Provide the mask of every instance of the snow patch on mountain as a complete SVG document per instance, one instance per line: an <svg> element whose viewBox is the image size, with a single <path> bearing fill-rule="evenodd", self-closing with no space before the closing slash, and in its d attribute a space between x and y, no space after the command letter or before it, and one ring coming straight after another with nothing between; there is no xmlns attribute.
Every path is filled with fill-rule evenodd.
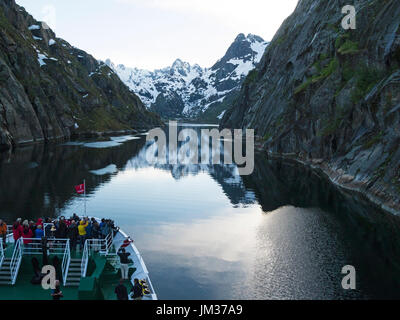
<svg viewBox="0 0 400 320"><path fill-rule="evenodd" d="M260 37L250 34L246 37L241 33L228 50L225 56L221 59L211 68L203 68L196 64L191 64L178 59L169 67L152 71L135 68L129 68L121 64L117 66L109 60L105 62L135 94L139 96L146 107L155 111L166 117L187 117L194 118L214 104L223 102L226 96L239 89L242 82L247 75L261 59L268 44ZM171 106L181 105L183 107L170 112Z"/></svg>

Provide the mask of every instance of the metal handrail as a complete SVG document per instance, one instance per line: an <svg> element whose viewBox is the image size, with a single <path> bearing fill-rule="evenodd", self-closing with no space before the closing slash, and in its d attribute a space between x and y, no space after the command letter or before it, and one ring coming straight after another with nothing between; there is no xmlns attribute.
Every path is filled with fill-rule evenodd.
<svg viewBox="0 0 400 320"><path fill-rule="evenodd" d="M71 260L70 244L69 239L66 244L63 258L62 265L62 272L64 287L66 284L66 282L70 264Z"/></svg>
<svg viewBox="0 0 400 320"><path fill-rule="evenodd" d="M90 240L86 240L85 243L82 257L81 264L81 276L84 277L86 276L87 268L89 259L89 255L88 242Z"/></svg>
<svg viewBox="0 0 400 320"><path fill-rule="evenodd" d="M106 253L108 254L109 251L113 243L113 232L111 229L111 231L108 235L105 240L106 240Z"/></svg>
<svg viewBox="0 0 400 320"><path fill-rule="evenodd" d="M0 239L0 268L1 268L4 258L4 252L2 239Z"/></svg>
<svg viewBox="0 0 400 320"><path fill-rule="evenodd" d="M87 269L89 258L92 253L92 249L96 251L96 249L101 253L107 255L109 255L108 254L113 242L113 238L111 233L105 238L107 239L87 239L85 242L82 258L81 263L81 276L84 277L86 276ZM102 250L103 246L106 249Z"/></svg>
<svg viewBox="0 0 400 320"><path fill-rule="evenodd" d="M10 265L11 275L11 283L13 286L16 282L17 277L19 269L19 268L21 264L23 254L22 251L22 240L21 238L16 241L13 254Z"/></svg>
<svg viewBox="0 0 400 320"><path fill-rule="evenodd" d="M43 253L42 248L42 239L36 238L20 238L22 242L22 244L23 254L38 255ZM65 254L65 249L70 240L68 239L61 239L53 238L55 239L49 238L51 239L47 239L48 249L49 254ZM29 243L25 244L28 240Z"/></svg>
<svg viewBox="0 0 400 320"><path fill-rule="evenodd" d="M6 242L8 242L9 243L12 238L13 237L9 237L10 233L12 236L13 232L13 225L7 225L7 231Z"/></svg>

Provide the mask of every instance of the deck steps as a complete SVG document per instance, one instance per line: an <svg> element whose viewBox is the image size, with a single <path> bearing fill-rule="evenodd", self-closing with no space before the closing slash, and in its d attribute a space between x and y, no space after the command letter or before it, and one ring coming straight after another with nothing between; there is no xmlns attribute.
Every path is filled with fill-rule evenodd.
<svg viewBox="0 0 400 320"><path fill-rule="evenodd" d="M0 285L11 285L11 267L10 269L11 262L11 258L5 258L0 269Z"/></svg>
<svg viewBox="0 0 400 320"><path fill-rule="evenodd" d="M76 259L71 259L68 271L66 283L66 286L71 287L79 287L81 278L81 259L80 259L74 258Z"/></svg>

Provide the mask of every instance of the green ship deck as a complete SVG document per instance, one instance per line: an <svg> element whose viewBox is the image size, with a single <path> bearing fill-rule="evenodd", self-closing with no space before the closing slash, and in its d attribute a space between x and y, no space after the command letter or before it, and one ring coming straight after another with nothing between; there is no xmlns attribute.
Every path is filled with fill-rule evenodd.
<svg viewBox="0 0 400 320"><path fill-rule="evenodd" d="M61 281L61 290L64 296L61 300L116 300L116 296L114 292L115 287L118 283L121 276L120 270L112 266L107 257L98 253L92 253L88 265L87 277L81 279L79 287L63 286ZM51 290L44 290L41 285L35 285L30 282L34 275L31 259L36 257L42 267L42 255L37 255L24 254L18 274L17 280L14 285L0 285L0 300L52 300ZM49 256L49 264L51 264L55 256L59 257L60 265L57 269L57 279L62 280L61 269L62 256L53 254ZM14 243L9 243L7 247L4 251L5 258L12 258L14 247ZM79 251L71 251L71 258L81 259L83 254ZM129 292L132 286L130 281L126 280L125 285ZM136 268L131 268L129 273L130 277L134 272Z"/></svg>

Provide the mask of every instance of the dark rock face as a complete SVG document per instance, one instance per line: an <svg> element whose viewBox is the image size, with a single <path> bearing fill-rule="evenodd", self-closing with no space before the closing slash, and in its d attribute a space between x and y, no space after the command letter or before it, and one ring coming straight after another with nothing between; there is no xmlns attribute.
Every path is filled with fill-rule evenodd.
<svg viewBox="0 0 400 320"><path fill-rule="evenodd" d="M167 118L179 118L181 115L184 108L185 107L181 97L176 93L175 92L171 92L169 96L167 97L161 94L158 96L154 105L153 104L150 110L151 110Z"/></svg>
<svg viewBox="0 0 400 320"><path fill-rule="evenodd" d="M12 0L1 0L0 5L0 149L6 149L19 144L68 137L75 134L97 131L115 131L159 124L159 117L147 111L139 100L104 63L99 62L87 53L72 46L62 39L56 38L55 34L46 25L36 21L21 7Z"/></svg>
<svg viewBox="0 0 400 320"><path fill-rule="evenodd" d="M219 91L231 90L238 87L238 83L234 77L232 77L232 71L233 73L238 65L233 64L235 60L244 63L252 62L254 66L259 62L260 58L257 57L260 52L255 50L252 44L260 44L265 43L261 37L250 34L247 37L243 34L239 34L227 51L223 58L220 59L211 69L215 74L215 78L216 86Z"/></svg>
<svg viewBox="0 0 400 320"><path fill-rule="evenodd" d="M334 180L383 200L383 206L400 209L398 198L400 187L400 136L399 125L400 117L400 8L400 2L396 0L381 1L363 0L354 1L357 12L357 30L345 30L340 26L344 16L341 12L347 1L300 0L295 11L283 24L275 36L256 70L247 77L238 98L222 120L222 127L241 128L254 128L264 146L270 153L282 155L289 154L304 162L316 165L323 164L325 172L335 172Z"/></svg>

